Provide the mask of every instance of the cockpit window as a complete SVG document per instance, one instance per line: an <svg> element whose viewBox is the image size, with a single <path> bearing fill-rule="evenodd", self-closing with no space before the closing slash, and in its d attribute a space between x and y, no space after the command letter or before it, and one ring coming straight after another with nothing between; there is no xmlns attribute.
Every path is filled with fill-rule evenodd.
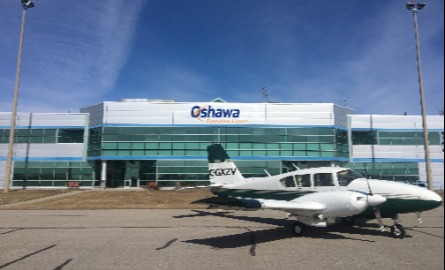
<svg viewBox="0 0 445 270"><path fill-rule="evenodd" d="M344 170L339 172L338 171L337 176L338 182L340 186L346 186L354 180L358 178L364 178L360 174L352 170Z"/></svg>
<svg viewBox="0 0 445 270"><path fill-rule="evenodd" d="M335 186L332 175L331 173L321 173L317 174L314 174L314 185L315 187L322 186Z"/></svg>
<svg viewBox="0 0 445 270"><path fill-rule="evenodd" d="M293 176L289 176L280 180L281 184L285 187L295 187L296 185L295 186L295 181Z"/></svg>

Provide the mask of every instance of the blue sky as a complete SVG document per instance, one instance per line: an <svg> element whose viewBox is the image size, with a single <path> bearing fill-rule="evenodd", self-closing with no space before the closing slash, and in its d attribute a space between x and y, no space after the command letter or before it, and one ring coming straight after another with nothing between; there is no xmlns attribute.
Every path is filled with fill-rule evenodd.
<svg viewBox="0 0 445 270"><path fill-rule="evenodd" d="M19 112L77 112L81 107L126 98L171 99L188 102L209 101L219 96L230 102L262 102L262 87L269 90L269 101L276 102L309 103L328 102L347 106L357 110L358 114L420 114L420 107L413 20L411 13L405 8L406 0L340 0L334 1L262 0L124 0L90 1L34 0L36 7L27 11L20 86ZM426 105L428 114L436 115L444 106L444 0L429 0L426 7L418 14ZM14 86L21 16L20 0L1 0L0 13L0 111L11 111Z"/></svg>

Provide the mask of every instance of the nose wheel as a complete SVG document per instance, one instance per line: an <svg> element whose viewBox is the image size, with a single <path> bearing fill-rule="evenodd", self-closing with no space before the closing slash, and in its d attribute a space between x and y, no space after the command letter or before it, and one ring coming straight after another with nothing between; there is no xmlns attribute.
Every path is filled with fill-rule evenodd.
<svg viewBox="0 0 445 270"><path fill-rule="evenodd" d="M393 238L403 239L406 235L406 231L404 227L402 225L397 223L390 227L390 231Z"/></svg>
<svg viewBox="0 0 445 270"><path fill-rule="evenodd" d="M403 225L399 224L398 215L396 215L393 219L393 225L391 226L383 226L385 227L389 227L390 229L390 233L393 238L402 239L406 236L406 231Z"/></svg>

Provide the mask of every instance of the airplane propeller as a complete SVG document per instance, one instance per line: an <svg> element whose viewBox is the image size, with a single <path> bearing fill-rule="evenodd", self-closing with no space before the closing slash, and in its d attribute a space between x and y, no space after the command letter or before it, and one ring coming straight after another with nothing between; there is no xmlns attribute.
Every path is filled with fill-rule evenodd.
<svg viewBox="0 0 445 270"><path fill-rule="evenodd" d="M368 178L366 178L366 181L368 188L369 193L368 198L368 204L372 206L373 206L374 214L379 225L381 231L384 231L384 227L380 211L377 206L387 200L386 199L386 198L379 196L380 197L384 199L384 201L377 204L373 203L375 204L369 202L369 198L375 197L373 192L372 191Z"/></svg>
<svg viewBox="0 0 445 270"><path fill-rule="evenodd" d="M380 211L377 207L378 206L374 206L373 209L374 209L374 213L376 217L376 219L379 225L380 230L383 231L384 231L385 227L383 224L383 223Z"/></svg>

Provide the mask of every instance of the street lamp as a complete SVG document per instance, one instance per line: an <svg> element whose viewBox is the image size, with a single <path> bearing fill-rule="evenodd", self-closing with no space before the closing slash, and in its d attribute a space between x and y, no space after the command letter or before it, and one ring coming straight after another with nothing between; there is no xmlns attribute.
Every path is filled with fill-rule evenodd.
<svg viewBox="0 0 445 270"><path fill-rule="evenodd" d="M21 28L19 46L17 66L16 77L12 109L10 123L10 128L8 148L7 156L7 160L5 169L4 188L4 193L8 193L10 184L12 167L13 151L15 132L16 120L18 97L19 85L20 77L21 63L23 42L26 11L28 9L34 7L34 3L28 0L21 0L21 4L23 9L22 14Z"/></svg>
<svg viewBox="0 0 445 270"><path fill-rule="evenodd" d="M424 144L425 159L426 167L426 171L428 187L431 191L433 189L432 184L432 180L430 158L429 146L428 131L426 117L426 113L424 97L423 81L422 74L421 63L420 48L418 28L417 19L417 14L419 10L423 9L426 5L425 3L412 2L408 2L406 6L408 10L410 10L413 15L415 32L417 59L418 79L419 85L420 101L422 117Z"/></svg>

